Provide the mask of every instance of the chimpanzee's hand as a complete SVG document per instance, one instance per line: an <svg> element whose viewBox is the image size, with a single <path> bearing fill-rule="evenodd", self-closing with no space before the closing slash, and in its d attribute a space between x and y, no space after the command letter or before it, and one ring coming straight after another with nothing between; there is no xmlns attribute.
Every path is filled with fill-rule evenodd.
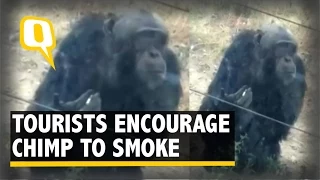
<svg viewBox="0 0 320 180"><path fill-rule="evenodd" d="M252 100L252 92L251 88L245 85L244 84L236 93L230 94L226 94L222 88L222 95L223 99L230 102L235 104L246 108L251 104Z"/></svg>
<svg viewBox="0 0 320 180"><path fill-rule="evenodd" d="M101 109L101 98L99 93L94 93L96 94L91 95L87 100L85 105L79 110L81 111L100 111Z"/></svg>
<svg viewBox="0 0 320 180"><path fill-rule="evenodd" d="M101 101L100 94L98 93L94 93L94 91L93 90L89 90L84 93L77 99L73 101L63 102L59 100L59 95L57 94L55 94L54 101L54 105L59 109L65 111L100 111L101 109Z"/></svg>

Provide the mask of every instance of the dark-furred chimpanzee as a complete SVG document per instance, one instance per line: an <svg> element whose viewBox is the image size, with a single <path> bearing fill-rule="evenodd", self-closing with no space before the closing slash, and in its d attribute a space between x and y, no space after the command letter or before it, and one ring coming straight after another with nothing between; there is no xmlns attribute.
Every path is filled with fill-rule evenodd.
<svg viewBox="0 0 320 180"><path fill-rule="evenodd" d="M293 125L297 118L302 108L306 87L304 66L300 56L297 53L298 48L296 42L289 31L284 27L274 24L263 25L260 30L244 30L235 37L231 45L226 51L218 71L214 79L208 89L208 93L219 98L288 124ZM285 139L289 132L289 127L283 125L234 106L207 97L204 98L200 107L200 111L215 111L224 110L235 111L236 128L236 166L235 170L241 170L246 167L257 172L261 172L267 169L269 160L277 160L280 153L280 141ZM206 145L204 158L211 157L215 150L214 144L219 140L214 140L214 135L204 134L202 137Z"/></svg>
<svg viewBox="0 0 320 180"><path fill-rule="evenodd" d="M79 21L72 30L61 43L55 57L56 70L50 69L42 83L35 93L34 100L39 103L61 110L106 111L176 111L182 94L180 80L180 69L178 61L175 54L167 45L169 38L167 30L159 18L144 10L139 11L133 11L120 16L113 14L109 14L105 16L100 14L93 14L86 16ZM63 177L65 169L51 168L31 168L31 177L48 177L50 173L57 177ZM118 179L121 175L136 179L143 178L139 167L124 168L116 168L115 174ZM91 173L89 177L95 178L100 174L102 178L107 178L111 168L87 168ZM27 110L48 110L34 106L30 106Z"/></svg>

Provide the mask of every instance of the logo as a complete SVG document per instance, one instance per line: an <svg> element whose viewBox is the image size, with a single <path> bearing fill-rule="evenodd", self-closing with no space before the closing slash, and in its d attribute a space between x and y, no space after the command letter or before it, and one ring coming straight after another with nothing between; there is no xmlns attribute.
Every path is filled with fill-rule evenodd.
<svg viewBox="0 0 320 180"><path fill-rule="evenodd" d="M39 51L46 60L51 66L54 70L56 70L52 54L52 50L56 47L56 38L55 38L53 26L50 20L44 18L32 16L26 16L21 19L20 24L20 43L23 48L27 50L35 51Z"/></svg>

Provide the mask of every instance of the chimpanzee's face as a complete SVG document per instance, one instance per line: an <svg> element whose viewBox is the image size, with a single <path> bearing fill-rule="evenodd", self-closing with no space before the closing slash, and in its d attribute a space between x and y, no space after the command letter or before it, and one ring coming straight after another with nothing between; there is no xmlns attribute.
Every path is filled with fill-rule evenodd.
<svg viewBox="0 0 320 180"><path fill-rule="evenodd" d="M158 32L141 32L135 37L134 42L135 55L136 65L136 72L138 77L142 82L146 84L148 88L152 89L155 88L162 83L165 79L167 68L166 61L163 56L163 51L165 47L166 49L167 38L165 35Z"/></svg>
<svg viewBox="0 0 320 180"><path fill-rule="evenodd" d="M296 66L295 62L296 48L294 45L290 44L280 44L282 45L277 45L274 51L275 61L275 72L278 79L283 82L284 85L288 85L289 84L293 81L296 76Z"/></svg>

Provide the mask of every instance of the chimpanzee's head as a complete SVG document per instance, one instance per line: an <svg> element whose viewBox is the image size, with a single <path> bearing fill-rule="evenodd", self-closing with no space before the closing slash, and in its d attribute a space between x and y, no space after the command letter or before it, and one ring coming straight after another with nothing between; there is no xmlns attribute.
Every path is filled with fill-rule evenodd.
<svg viewBox="0 0 320 180"><path fill-rule="evenodd" d="M295 79L297 71L296 65L297 51L297 44L291 33L285 28L281 26L274 24L269 24L262 27L260 32L262 33L260 40L260 46L261 58L264 59L264 66L266 66L267 71L265 72L272 73L276 78L276 79L284 85L288 85Z"/></svg>
<svg viewBox="0 0 320 180"><path fill-rule="evenodd" d="M154 17L151 13L144 11L135 12L126 14L119 18L113 25L112 32L114 39L114 52L119 62L118 67L121 66L123 74L125 74L131 78L151 89L155 88L162 84L166 77L167 69L166 60L163 56L163 50L167 48L168 36L168 32L160 20Z"/></svg>

